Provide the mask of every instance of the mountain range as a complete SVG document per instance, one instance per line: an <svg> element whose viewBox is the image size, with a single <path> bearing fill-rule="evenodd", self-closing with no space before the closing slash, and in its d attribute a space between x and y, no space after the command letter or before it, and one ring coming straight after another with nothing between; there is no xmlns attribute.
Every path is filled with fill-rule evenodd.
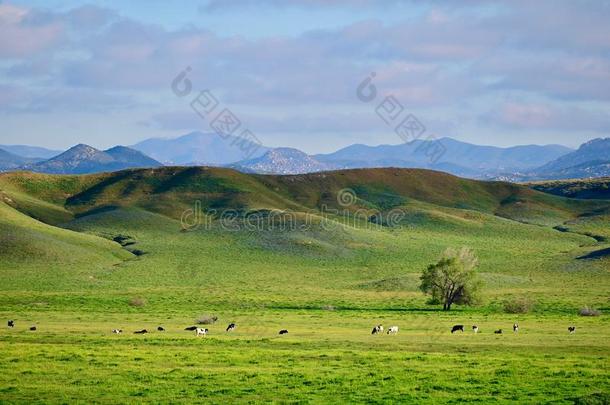
<svg viewBox="0 0 610 405"><path fill-rule="evenodd" d="M150 138L129 147L119 146L103 151L81 144L48 159L33 156L54 152L43 148L20 146L6 146L0 149L0 171L21 170L61 174L78 174L110 171L139 167L157 167L163 165L195 166L200 165L231 167L248 173L283 174L296 174L345 169L383 167L412 168L426 168L470 178L516 181L525 181L549 179L598 177L610 175L610 138L595 139L581 145L577 151L560 145L525 145L505 148L472 144L445 137L437 140L417 140L406 144L372 146L357 144L326 154L309 155L297 149L284 147L272 148L262 145L247 149L249 157L242 148L241 139L237 137L223 137L210 133L193 132L174 139ZM19 155L14 151L21 151L29 156Z"/></svg>
<svg viewBox="0 0 610 405"><path fill-rule="evenodd" d="M452 167L452 171L462 171L466 174L474 171L481 173L531 169L539 166L544 162L549 162L573 150L560 145L528 145L505 148L476 145L459 141L446 137L435 140L416 140L412 142L396 145L388 145L370 146L357 144L349 146L331 154L321 155L315 157L323 162L332 162L348 168L363 167L384 167L388 166L407 167ZM437 159L431 152L436 150L439 150Z"/></svg>

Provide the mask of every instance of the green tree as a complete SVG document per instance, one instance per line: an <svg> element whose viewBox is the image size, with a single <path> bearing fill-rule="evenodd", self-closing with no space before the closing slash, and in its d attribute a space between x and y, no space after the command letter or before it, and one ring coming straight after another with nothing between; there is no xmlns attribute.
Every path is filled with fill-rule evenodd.
<svg viewBox="0 0 610 405"><path fill-rule="evenodd" d="M437 263L429 265L423 272L420 278L421 282L420 286L420 290L432 296L433 300L443 304L443 310L450 310L453 304L471 305L476 304L479 300L482 283L476 271L478 260L474 253L471 249L465 247L458 250L450 248L445 251L442 257Z"/></svg>

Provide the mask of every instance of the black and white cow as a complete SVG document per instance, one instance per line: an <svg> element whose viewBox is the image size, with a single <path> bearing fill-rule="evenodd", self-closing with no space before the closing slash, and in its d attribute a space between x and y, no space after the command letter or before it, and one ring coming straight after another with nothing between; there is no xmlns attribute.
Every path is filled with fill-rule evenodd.
<svg viewBox="0 0 610 405"><path fill-rule="evenodd" d="M383 327L382 325L377 325L373 327L372 332L373 335L381 333L383 333L384 328Z"/></svg>
<svg viewBox="0 0 610 405"><path fill-rule="evenodd" d="M513 330L516 334L518 332L519 328L519 327L518 323L514 323L513 326Z"/></svg>
<svg viewBox="0 0 610 405"><path fill-rule="evenodd" d="M496 334L502 334L503 332L503 330L501 329L499 329L493 332Z"/></svg>
<svg viewBox="0 0 610 405"><path fill-rule="evenodd" d="M575 331L576 327L574 326L569 326L568 329L569 333L571 334L575 333Z"/></svg>
<svg viewBox="0 0 610 405"><path fill-rule="evenodd" d="M288 334L288 330L284 329L283 329L279 331L279 335L281 335Z"/></svg>
<svg viewBox="0 0 610 405"><path fill-rule="evenodd" d="M226 329L226 332L231 332L235 330L236 328L236 324L234 323L230 323Z"/></svg>
<svg viewBox="0 0 610 405"><path fill-rule="evenodd" d="M140 330L136 331L135 330L134 334L146 334L149 332L145 329Z"/></svg>
<svg viewBox="0 0 610 405"><path fill-rule="evenodd" d="M205 337L208 333L208 329L206 328L196 328L196 335L197 337L201 336Z"/></svg>
<svg viewBox="0 0 610 405"><path fill-rule="evenodd" d="M399 330L398 326L392 326L388 328L387 332L388 336L390 334L397 334Z"/></svg>
<svg viewBox="0 0 610 405"><path fill-rule="evenodd" d="M475 334L478 333L479 329L477 325L473 325L472 328L472 329Z"/></svg>
<svg viewBox="0 0 610 405"><path fill-rule="evenodd" d="M454 325L452 328L451 332L452 334L457 331L465 332L464 331L464 325Z"/></svg>
<svg viewBox="0 0 610 405"><path fill-rule="evenodd" d="M8 327L13 328L14 326L14 321L12 320L8 320Z"/></svg>
<svg viewBox="0 0 610 405"><path fill-rule="evenodd" d="M122 329L113 329L112 332L114 334L120 334L122 333Z"/></svg>

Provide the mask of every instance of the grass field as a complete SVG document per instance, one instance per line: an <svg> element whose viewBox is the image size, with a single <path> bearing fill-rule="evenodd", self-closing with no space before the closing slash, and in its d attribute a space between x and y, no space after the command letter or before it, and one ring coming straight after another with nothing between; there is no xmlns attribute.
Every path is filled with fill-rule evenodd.
<svg viewBox="0 0 610 405"><path fill-rule="evenodd" d="M0 329L0 402L177 402L197 400L212 402L431 402L608 403L610 399L610 325L607 316L610 293L610 257L586 260L576 258L608 247L610 201L570 200L507 184L470 181L435 172L378 170L341 172L307 176L249 176L226 170L170 168L90 176L0 175L0 267L4 287L0 293L0 317L17 321L14 329ZM480 306L442 312L417 290L419 273L447 247L470 246L480 258L480 272L485 282L484 301ZM347 210L352 216L332 215L330 228L315 221L307 227L249 229L241 216L229 231L216 216L209 225L183 230L179 217L198 200L205 209L265 210L280 209L319 217L321 205ZM371 226L371 221L352 220L357 208L370 213L399 209L403 214L396 226ZM204 313L219 317L205 340L183 330ZM525 297L535 304L528 314L505 314L504 302ZM397 336L371 336L370 329L377 323L401 327ZM358 197L353 206L339 206L335 195L347 187ZM580 317L577 312L586 305L601 310L601 317ZM448 332L456 322L466 325L465 334ZM237 330L229 335L223 330L229 322L237 323ZM128 237L124 247L110 240L119 236ZM142 336L131 333L144 327L153 333ZM521 324L519 334L511 332L513 321ZM475 336L469 329L475 323L482 331ZM115 327L126 331L121 336L109 333ZM578 327L574 335L567 333L569 324ZM286 328L290 334L279 337L277 331ZM129 304L138 297L142 305Z"/></svg>

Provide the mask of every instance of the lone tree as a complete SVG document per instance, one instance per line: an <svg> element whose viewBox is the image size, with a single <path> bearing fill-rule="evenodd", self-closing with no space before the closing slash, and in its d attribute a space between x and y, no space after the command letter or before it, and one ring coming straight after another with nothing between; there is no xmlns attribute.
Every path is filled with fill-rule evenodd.
<svg viewBox="0 0 610 405"><path fill-rule="evenodd" d="M437 263L429 265L423 272L420 278L421 281L420 288L423 292L431 295L434 300L443 304L443 310L449 310L453 304L473 305L480 299L479 294L482 283L476 271L478 261L474 253L471 249L465 247L458 250L450 248L445 251L442 257Z"/></svg>

